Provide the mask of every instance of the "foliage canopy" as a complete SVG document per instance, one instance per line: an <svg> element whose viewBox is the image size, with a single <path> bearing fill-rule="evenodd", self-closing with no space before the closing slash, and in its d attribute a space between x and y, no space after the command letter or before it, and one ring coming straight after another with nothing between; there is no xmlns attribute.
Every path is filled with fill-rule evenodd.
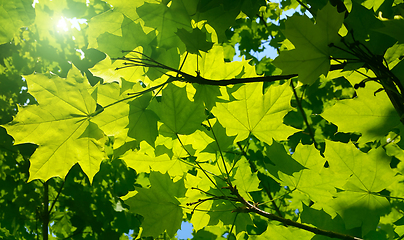
<svg viewBox="0 0 404 240"><path fill-rule="evenodd" d="M12 0L1 3L0 56L0 207L0 238L9 239L163 239L174 239L184 220L193 224L193 239L402 239L404 235L404 147L401 137L404 131L404 0L294 0L275 2L260 0L93 0L45 0L38 3L26 0ZM266 49L277 49L276 57L257 57ZM236 49L240 50L241 60L233 61ZM288 9L296 9L292 16L282 17Z"/></svg>

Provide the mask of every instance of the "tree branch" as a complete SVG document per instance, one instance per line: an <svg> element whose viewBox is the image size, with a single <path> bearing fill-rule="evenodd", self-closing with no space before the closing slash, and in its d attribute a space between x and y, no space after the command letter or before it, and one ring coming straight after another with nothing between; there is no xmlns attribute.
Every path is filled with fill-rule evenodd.
<svg viewBox="0 0 404 240"><path fill-rule="evenodd" d="M245 78L237 78L221 80L208 79L204 78L198 73L195 76L173 68L158 62L154 60L140 52L131 51L138 54L142 57L125 57L115 59L118 60L128 61L123 63L123 67L115 68L118 70L123 68L134 67L138 67L159 68L164 70L171 71L177 73L176 77L169 74L165 73L164 74L170 77L172 81L180 81L190 83L194 83L204 85L208 85L223 86L239 84L247 83L260 82L273 82L283 80L287 80L294 77L299 76L296 74L280 75L264 76ZM345 63L330 66L330 71L342 69L347 64Z"/></svg>
<svg viewBox="0 0 404 240"><path fill-rule="evenodd" d="M230 188L231 193L237 197L239 202L240 202L245 205L245 208L243 212L250 212L258 214L266 218L280 222L288 226L292 226L309 231L316 234L326 236L328 237L341 239L346 240L363 240L360 238L335 232L314 227L293 221L264 211L260 209L256 206L250 203L243 198L239 193L236 187L235 186L232 188Z"/></svg>
<svg viewBox="0 0 404 240"><path fill-rule="evenodd" d="M43 196L43 205L42 224L42 232L43 240L48 240L48 234L49 216L49 212L48 208L49 202L49 188L48 181L45 181L43 184L44 189Z"/></svg>

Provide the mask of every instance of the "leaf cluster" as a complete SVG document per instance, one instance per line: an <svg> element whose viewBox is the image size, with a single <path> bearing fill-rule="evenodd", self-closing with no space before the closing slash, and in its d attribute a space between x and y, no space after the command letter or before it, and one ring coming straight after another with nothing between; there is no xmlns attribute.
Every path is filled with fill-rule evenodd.
<svg viewBox="0 0 404 240"><path fill-rule="evenodd" d="M0 200L1 207L0 238L11 239L173 239L184 221L192 223L194 239L399 239L404 237L403 175L404 147L401 139L404 121L403 20L403 1L306 1L294 0L277 3L261 0L213 0L81 1L71 0L31 2L14 0L2 5L0 20L5 27L0 31ZM276 56L257 57L270 48L276 49ZM59 21L69 22L67 30L56 26ZM292 16L282 17L288 9L296 9ZM242 61L232 61L237 49ZM81 24L72 22L82 18Z"/></svg>

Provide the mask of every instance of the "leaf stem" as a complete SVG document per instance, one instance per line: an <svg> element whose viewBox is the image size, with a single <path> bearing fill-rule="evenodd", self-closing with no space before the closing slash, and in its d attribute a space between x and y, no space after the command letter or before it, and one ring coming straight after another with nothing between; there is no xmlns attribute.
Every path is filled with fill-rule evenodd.
<svg viewBox="0 0 404 240"><path fill-rule="evenodd" d="M227 237L227 239L230 239L230 236L232 232L236 222L237 217L239 213L240 212L236 212L236 214L233 221L231 228Z"/></svg>
<svg viewBox="0 0 404 240"><path fill-rule="evenodd" d="M226 200L230 201L233 206L236 207L236 206L233 201L230 200L226 194L225 195L221 188L218 187L218 186L213 180L207 173L200 165L195 159L194 161L197 165L199 167L209 180L216 188L216 189L220 191L222 195L226 198ZM184 145L180 139L178 134L176 133L177 138L179 141L183 148L187 153L190 157L192 156L188 150L186 149ZM227 181L226 182L227 184Z"/></svg>
<svg viewBox="0 0 404 240"><path fill-rule="evenodd" d="M246 157L252 169L252 172L258 172L257 176L258 178L261 182L264 190L268 197L269 197L271 204L275 210L278 216L283 217L283 215L278 206L274 200L271 193L270 189L269 184L265 184L268 182L263 179L265 176L265 175L258 171L258 170L254 162L251 161L247 154L245 150L241 145L239 141L237 144L240 149L242 153L242 155Z"/></svg>
<svg viewBox="0 0 404 240"><path fill-rule="evenodd" d="M319 149L319 147L315 139L313 131L308 121L307 115L306 115L302 106L301 100L300 100L298 96L294 85L293 80L291 80L290 83L290 85L293 91L293 93L295 97L297 104L298 109L302 116L307 128L309 132L309 134L313 142L316 149Z"/></svg>
<svg viewBox="0 0 404 240"><path fill-rule="evenodd" d="M230 177L228 169L227 169L225 160L221 149L217 138L215 133L214 132L213 128L208 118L207 121L211 130L217 146L220 153L220 154L227 177L226 181L229 186L230 186L231 188L232 184L230 180Z"/></svg>
<svg viewBox="0 0 404 240"><path fill-rule="evenodd" d="M56 197L53 201L51 206L48 212L49 214L53 211L52 210L56 203L58 198L59 197L62 190L64 186L65 182L66 181L63 181L61 186L58 192Z"/></svg>

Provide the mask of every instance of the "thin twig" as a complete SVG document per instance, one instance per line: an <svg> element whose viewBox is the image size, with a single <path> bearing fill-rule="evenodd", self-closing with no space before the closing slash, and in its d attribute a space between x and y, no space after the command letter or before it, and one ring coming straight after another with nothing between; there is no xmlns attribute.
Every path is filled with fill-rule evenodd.
<svg viewBox="0 0 404 240"><path fill-rule="evenodd" d="M240 212L236 212L235 219L234 217L233 223L229 232L227 239L230 239L230 236L232 232L236 222L237 217L239 213Z"/></svg>
<svg viewBox="0 0 404 240"><path fill-rule="evenodd" d="M302 104L298 96L294 85L293 80L291 80L290 83L290 85L293 91L293 93L295 97L298 109L300 112L302 116L307 128L309 132L309 134L313 142L316 149L319 149L318 145L315 139L313 131L308 121L308 119L306 115L302 106Z"/></svg>
<svg viewBox="0 0 404 240"><path fill-rule="evenodd" d="M239 193L236 187L230 189L233 195L237 196L238 200L246 207L242 209L240 208L237 209L241 212L251 213L255 213L268 219L280 222L288 226L292 226L309 231L316 234L326 236L333 238L337 238L345 240L363 240L360 238L335 232L314 227L293 221L292 220L277 216L277 215L266 212L260 209L256 206L250 203L243 198Z"/></svg>
<svg viewBox="0 0 404 240"><path fill-rule="evenodd" d="M232 184L230 180L230 178L229 171L227 169L225 160L223 155L217 138L215 133L214 132L213 128L208 118L207 121L212 132L213 136L218 148L222 161L224 166L225 172L227 176L227 181L226 181L229 186L232 186Z"/></svg>
<svg viewBox="0 0 404 240"><path fill-rule="evenodd" d="M66 181L63 181L61 186L58 192L56 197L53 201L51 206L49 210L49 215L52 211L52 210L56 203L58 198L59 197L62 190L64 186L65 182Z"/></svg>
<svg viewBox="0 0 404 240"><path fill-rule="evenodd" d="M217 190L219 190L222 195L226 198L226 200L230 201L233 206L236 207L233 201L230 200L226 194L225 195L221 188L218 187L218 186L205 171L195 159L194 161L202 171L212 184L215 186ZM179 137L180 136L176 133L177 138L179 141L184 150L185 150L190 157L192 156L188 150L187 150Z"/></svg>
<svg viewBox="0 0 404 240"><path fill-rule="evenodd" d="M311 15L315 17L316 15L309 7L299 0L297 0L298 3L308 11Z"/></svg>

